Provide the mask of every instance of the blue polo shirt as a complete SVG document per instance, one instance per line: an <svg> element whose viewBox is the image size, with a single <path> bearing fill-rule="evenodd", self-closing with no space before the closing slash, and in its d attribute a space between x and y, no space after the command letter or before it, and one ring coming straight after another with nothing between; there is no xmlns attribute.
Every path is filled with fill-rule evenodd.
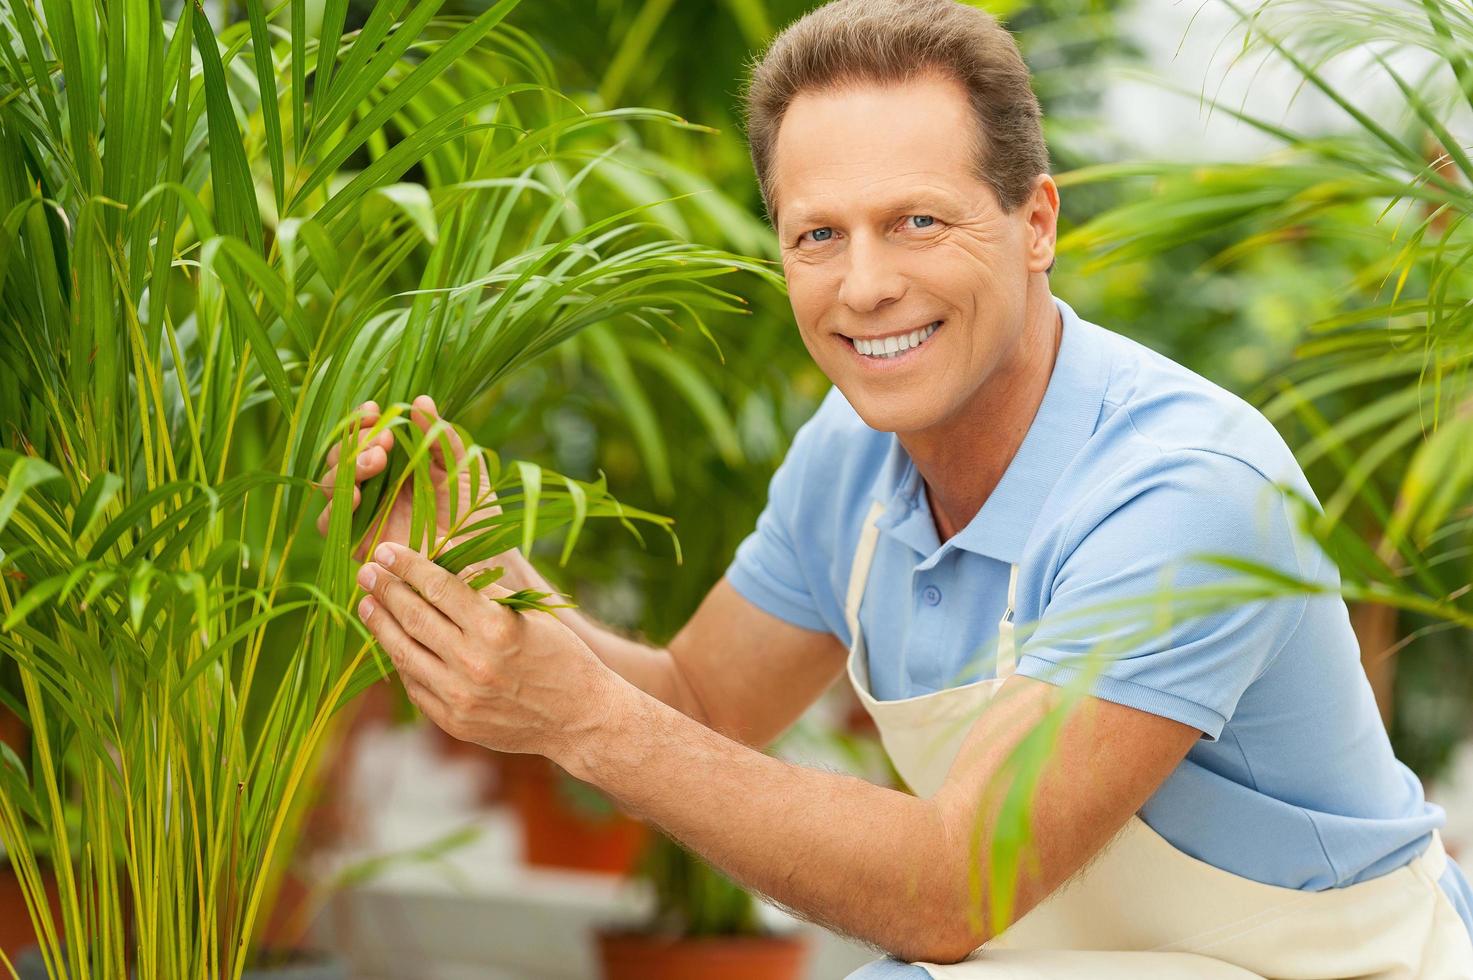
<svg viewBox="0 0 1473 980"><path fill-rule="evenodd" d="M768 503L725 574L732 586L756 606L786 621L852 642L842 611L850 567L871 500L886 503L861 613L873 696L882 700L910 697L995 675L996 625L1004 610L1010 565L1017 564L1018 673L1058 685L1078 678L1095 696L1190 724L1204 734L1139 814L1176 848L1220 868L1260 882L1310 891L1344 886L1398 869L1424 850L1446 813L1425 800L1418 778L1394 756L1364 671L1334 562L1301 530L1288 489L1315 509L1319 505L1291 452L1268 420L1242 399L1136 342L1082 319L1056 298L1063 324L1060 348L1043 400L1018 452L976 517L947 541L938 540L923 480L895 435L868 427L835 387L799 432L770 485ZM1208 596L1244 584L1240 574L1197 557L1204 554L1237 556L1322 585L1328 594L1252 598L1229 606ZM1440 882L1473 933L1473 891L1451 861ZM1163 592L1202 603L1191 609L1148 599Z"/></svg>

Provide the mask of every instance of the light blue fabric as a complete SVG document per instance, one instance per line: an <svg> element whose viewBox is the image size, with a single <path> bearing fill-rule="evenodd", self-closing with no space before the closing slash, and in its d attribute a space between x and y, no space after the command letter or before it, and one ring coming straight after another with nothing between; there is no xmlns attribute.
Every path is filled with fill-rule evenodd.
<svg viewBox="0 0 1473 980"><path fill-rule="evenodd" d="M1195 726L1205 734L1139 813L1144 821L1182 851L1239 876L1290 888L1318 890L1360 882L1402 866L1424 850L1446 813L1424 799L1418 778L1394 756L1362 667L1334 563L1297 527L1292 503L1275 484L1319 507L1292 454L1270 423L1246 402L1163 356L1084 319L1056 299L1064 323L1060 349L1044 399L1016 456L977 516L948 541L939 542L921 478L894 434L869 429L835 387L800 431L770 485L767 506L725 573L739 593L776 617L850 641L842 603L861 524L872 499L887 504L861 614L873 694L884 701L926 693L995 674L996 624L1005 609L1009 565L1017 562L1018 673L1059 684L1077 676L1092 651L1107 655L1093 694ZM1199 560L1201 554L1234 555L1322 585L1329 594L1252 601L1193 615L1175 607L1102 610L1100 605L1175 589L1177 596L1242 580L1226 568ZM1473 933L1473 892L1455 864L1441 882ZM1177 608L1169 629L1144 639L1154 615Z"/></svg>
<svg viewBox="0 0 1473 980"><path fill-rule="evenodd" d="M846 976L844 980L930 980L931 974L922 967L886 956L866 964Z"/></svg>

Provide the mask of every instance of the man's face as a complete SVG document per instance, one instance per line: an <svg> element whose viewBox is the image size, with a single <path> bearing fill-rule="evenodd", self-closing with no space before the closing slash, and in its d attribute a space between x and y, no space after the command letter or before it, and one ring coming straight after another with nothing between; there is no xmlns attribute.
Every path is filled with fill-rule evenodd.
<svg viewBox="0 0 1473 980"><path fill-rule="evenodd" d="M1052 217L1041 220L1034 200L1004 214L991 187L973 174L976 124L961 83L930 73L902 84L857 83L832 91L801 93L786 111L775 143L772 190L785 275L798 328L812 357L871 428L914 433L945 422L968 405L998 372L1009 368L1023 330L1030 273L1046 270L1052 257ZM1056 202L1051 181L1042 176L1036 198ZM886 340L909 348L890 357L878 356Z"/></svg>

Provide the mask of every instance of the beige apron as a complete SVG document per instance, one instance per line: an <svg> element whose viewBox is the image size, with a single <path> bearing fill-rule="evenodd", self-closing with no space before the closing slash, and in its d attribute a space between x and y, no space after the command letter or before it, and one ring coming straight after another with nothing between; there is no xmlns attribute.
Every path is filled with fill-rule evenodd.
<svg viewBox="0 0 1473 980"><path fill-rule="evenodd" d="M1085 870L960 964L917 963L938 980L994 980L1037 977L1136 980L1171 977L1308 979L1353 978L1473 979L1473 941L1438 881L1447 860L1437 832L1426 850L1405 867L1344 888L1307 891L1261 883L1218 868L1180 851L1134 814L1122 831ZM874 719L889 757L917 795L928 799L941 786L968 730L1017 663L1012 623L1018 567L1011 567L1007 609L999 624L997 677L900 700L877 701L870 692L867 654L859 623L859 611L879 534L875 521L886 507L877 501L868 513L851 570L844 609L852 640L846 668L856 693Z"/></svg>

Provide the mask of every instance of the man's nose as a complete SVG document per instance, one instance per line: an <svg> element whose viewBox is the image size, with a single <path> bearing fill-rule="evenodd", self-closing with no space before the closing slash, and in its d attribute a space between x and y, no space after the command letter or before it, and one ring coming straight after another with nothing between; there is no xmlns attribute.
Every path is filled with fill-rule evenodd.
<svg viewBox="0 0 1473 980"><path fill-rule="evenodd" d="M850 239L846 252L848 262L841 284L839 298L842 303L857 313L871 313L899 299L905 291L906 283L896 254L890 244L869 235L856 235Z"/></svg>

